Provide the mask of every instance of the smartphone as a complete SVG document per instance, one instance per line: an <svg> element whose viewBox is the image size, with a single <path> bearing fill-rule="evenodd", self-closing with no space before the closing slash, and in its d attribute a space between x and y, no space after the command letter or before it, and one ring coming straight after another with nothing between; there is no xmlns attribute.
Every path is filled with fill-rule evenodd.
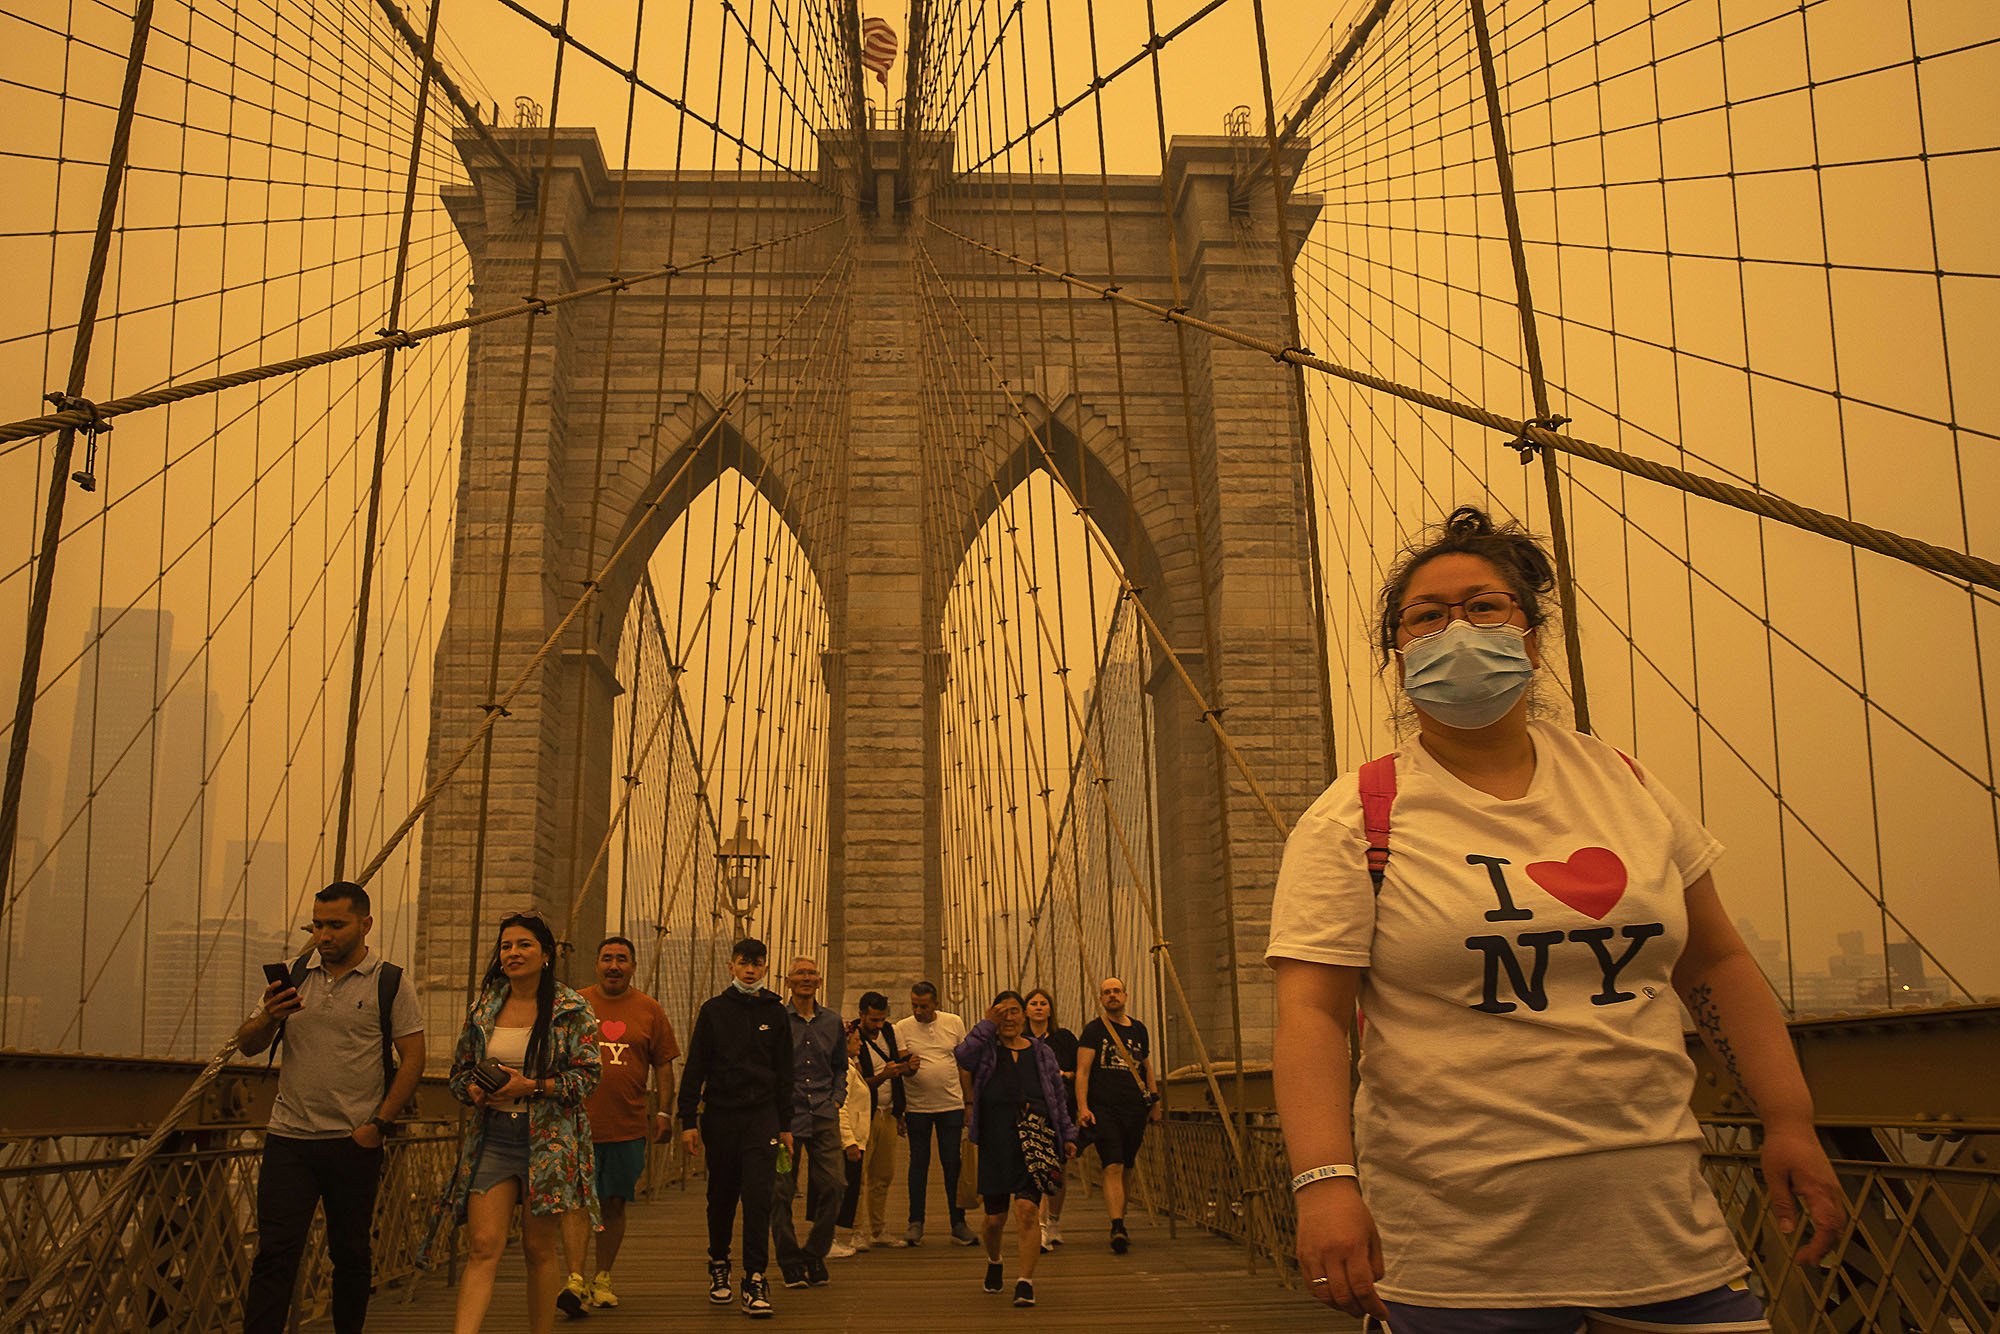
<svg viewBox="0 0 2000 1334"><path fill-rule="evenodd" d="M290 976L290 969L288 964L281 962L276 963L266 963L262 964L262 970L268 984L289 984Z"/></svg>

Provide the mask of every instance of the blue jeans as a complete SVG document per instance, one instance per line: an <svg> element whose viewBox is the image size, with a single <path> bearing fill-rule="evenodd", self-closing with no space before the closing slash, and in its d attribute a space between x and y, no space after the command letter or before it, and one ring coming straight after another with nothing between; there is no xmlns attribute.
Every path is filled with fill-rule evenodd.
<svg viewBox="0 0 2000 1334"><path fill-rule="evenodd" d="M961 1142L966 1114L961 1110L937 1113L908 1112L905 1118L909 1143L909 1219L914 1225L925 1220L930 1154L930 1137L935 1130L939 1156L951 1219L956 1223L964 1218L965 1211L958 1207L957 1200L961 1163Z"/></svg>

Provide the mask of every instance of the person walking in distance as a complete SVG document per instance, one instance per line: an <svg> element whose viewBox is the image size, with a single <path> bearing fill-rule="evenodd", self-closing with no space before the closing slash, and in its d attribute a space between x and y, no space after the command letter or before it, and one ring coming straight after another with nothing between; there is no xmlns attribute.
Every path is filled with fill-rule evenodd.
<svg viewBox="0 0 2000 1334"><path fill-rule="evenodd" d="M938 1009L937 987L932 982L920 980L911 990L911 1015L895 1023L894 1041L906 1054L909 1071L905 1076L905 1126L909 1141L909 1227L905 1240L911 1247L921 1244L925 1222L931 1142L934 1136L951 1219L951 1238L963 1246L977 1244L978 1239L967 1224L964 1210L957 1204L966 1108L966 1089L953 1054L968 1032L960 1015Z"/></svg>
<svg viewBox="0 0 2000 1334"><path fill-rule="evenodd" d="M597 1236L597 1270L591 1281L584 1278L590 1233L584 1214L573 1210L563 1216L562 1236L570 1273L564 1288L557 1296L557 1307L572 1318L582 1317L586 1307L608 1308L619 1305L610 1277L625 1235L627 1202L634 1200L646 1166L648 1144L666 1137L673 1098L672 1063L680 1054L671 1023L657 1001L632 985L637 950L628 938L614 934L599 944L595 964L597 982L580 993L597 1017L603 1076L586 1105L596 1156L596 1189L604 1226Z"/></svg>
<svg viewBox="0 0 2000 1334"><path fill-rule="evenodd" d="M869 1233L855 1242L858 1249L903 1247L905 1239L887 1234L887 1201L895 1164L897 1137L904 1133L906 1108L903 1078L914 1068L897 1045L893 1028L887 1023L888 999L882 992L868 991L860 997L858 1068L868 1095L869 1133L865 1142L863 1165Z"/></svg>
<svg viewBox="0 0 2000 1334"><path fill-rule="evenodd" d="M1011 1207L1016 1223L1018 1243L1014 1306L1034 1306L1036 1299L1033 1277L1042 1246L1039 1199L1061 1177L1068 1158L1075 1153L1075 1131L1067 1112L1062 1076L1053 1048L1025 1035L1025 1004L1019 993L1009 990L997 994L988 1012L956 1050L955 1059L971 1080L968 1135L978 1146L978 1186L984 1205L983 1239L987 1262L982 1288L991 1294L1003 1291L1002 1233Z"/></svg>
<svg viewBox="0 0 2000 1334"><path fill-rule="evenodd" d="M1126 991L1121 979L1110 977L1100 985L1099 1002L1103 1014L1086 1025L1078 1039L1077 1092L1079 1125L1092 1132L1103 1171L1103 1196L1110 1219L1110 1247L1115 1253L1124 1254L1131 1243L1124 1219L1129 1171L1136 1163L1147 1123L1160 1119L1157 1085L1150 1057L1150 1036L1144 1024L1126 1014Z"/></svg>
<svg viewBox="0 0 2000 1334"><path fill-rule="evenodd" d="M332 1263L332 1321L337 1334L363 1330L372 1281L371 1224L388 1128L416 1090L425 1062L423 1021L415 984L395 965L386 963L365 943L373 924L369 896L359 885L337 881L315 894L311 929L316 958L296 960L287 979L268 984L258 1009L237 1032L239 1051L252 1057L283 1038L277 1097L269 1120L257 1188L258 1245L245 1298L246 1334L276 1334L287 1325L295 1282L315 1204L325 1205L327 1247Z"/></svg>
<svg viewBox="0 0 2000 1334"><path fill-rule="evenodd" d="M856 1018L845 1025L847 1060L846 1078L847 1095L841 1111L840 1124L845 1186L838 1213L836 1236L827 1258L847 1258L868 1247L856 1227L871 1120L868 1089L859 1072L858 1063L861 1048L860 1021Z"/></svg>
<svg viewBox="0 0 2000 1334"><path fill-rule="evenodd" d="M784 1003L761 985L767 971L767 948L761 940L746 937L732 946L728 987L700 1007L691 1037L677 1106L687 1155L706 1154L709 1300L719 1306L732 1301L730 1251L732 1226L740 1202L743 1240L742 1311L749 1317L768 1317L773 1313L764 1272L768 1261L771 1210L780 1147L789 1155L794 1141L789 1126L793 1103L792 1045Z"/></svg>
<svg viewBox="0 0 2000 1334"><path fill-rule="evenodd" d="M1077 1035L1061 1025L1056 1018L1052 993L1038 986L1027 993L1025 1001L1027 1020L1025 1035L1047 1044L1056 1056L1064 1087L1065 1110L1072 1124L1076 1121L1077 1110L1075 1086L1079 1045ZM1062 1243L1061 1218L1066 1197L1067 1177L1066 1172L1060 1183L1041 1199L1042 1248L1046 1253Z"/></svg>
<svg viewBox="0 0 2000 1334"><path fill-rule="evenodd" d="M822 979L815 961L801 956L793 961L786 978L790 997L786 1010L793 1051L793 1100L790 1126L797 1149L789 1171L778 1174L771 1218L774 1248L786 1288L823 1285L831 1280L825 1262L832 1243L845 1183L840 1117L847 1095L847 1038L839 1015L816 1002ZM807 1209L808 1237L802 1246L796 1235L793 1208L800 1166L808 1170Z"/></svg>

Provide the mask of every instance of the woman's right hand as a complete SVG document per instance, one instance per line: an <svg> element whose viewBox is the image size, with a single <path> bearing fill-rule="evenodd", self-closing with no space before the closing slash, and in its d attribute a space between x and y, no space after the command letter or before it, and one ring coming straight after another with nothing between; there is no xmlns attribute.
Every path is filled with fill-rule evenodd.
<svg viewBox="0 0 2000 1334"><path fill-rule="evenodd" d="M469 1084L468 1092L472 1106L476 1109L484 1110L489 1100L489 1095L483 1086L476 1083Z"/></svg>
<svg viewBox="0 0 2000 1334"><path fill-rule="evenodd" d="M1391 1314L1373 1286L1384 1274L1381 1242L1371 1214L1357 1186L1349 1179L1335 1179L1306 1188L1295 1197L1297 1212L1297 1255L1315 1297L1353 1316L1370 1315L1386 1321Z"/></svg>

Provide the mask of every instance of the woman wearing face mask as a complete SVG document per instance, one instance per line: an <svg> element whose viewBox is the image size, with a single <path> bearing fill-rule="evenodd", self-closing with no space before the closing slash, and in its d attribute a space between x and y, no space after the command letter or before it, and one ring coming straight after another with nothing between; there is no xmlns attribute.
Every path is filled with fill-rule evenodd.
<svg viewBox="0 0 2000 1334"><path fill-rule="evenodd" d="M1379 650L1415 712L1415 734L1396 752L1338 780L1298 822L1285 849L1267 953L1277 980L1276 1095L1295 1177L1299 1258L1315 1296L1346 1311L1387 1321L1395 1334L1608 1334L1612 1331L1769 1329L1700 1167L1701 1134L1689 1106L1694 1074L1683 1040L1682 1003L1764 1123L1763 1165L1781 1227L1811 1221L1798 1257L1817 1262L1840 1233L1845 1212L1773 994L1727 918L1709 870L1723 849L1643 767L1596 739L1529 716L1554 572L1540 545L1515 524L1496 529L1482 511L1463 507L1391 572L1379 605ZM1346 1053L1358 1006L1366 1021L1358 1091L1351 1100Z"/></svg>
<svg viewBox="0 0 2000 1334"><path fill-rule="evenodd" d="M452 1063L448 1085L455 1096L475 1109L458 1163L419 1263L428 1266L433 1242L450 1233L437 1225L449 1216L467 1227L468 1256L460 1278L454 1325L455 1334L474 1334L482 1327L516 1207L520 1208L523 1253L527 1268L528 1329L543 1334L552 1329L561 1280L556 1251L562 1212L586 1208L597 1226L593 1146L584 1105L601 1077L595 1017L582 996L555 978L556 944L551 930L538 911L504 916L482 988L468 1015ZM506 1082L489 1091L473 1073L487 1059L497 1060Z"/></svg>

